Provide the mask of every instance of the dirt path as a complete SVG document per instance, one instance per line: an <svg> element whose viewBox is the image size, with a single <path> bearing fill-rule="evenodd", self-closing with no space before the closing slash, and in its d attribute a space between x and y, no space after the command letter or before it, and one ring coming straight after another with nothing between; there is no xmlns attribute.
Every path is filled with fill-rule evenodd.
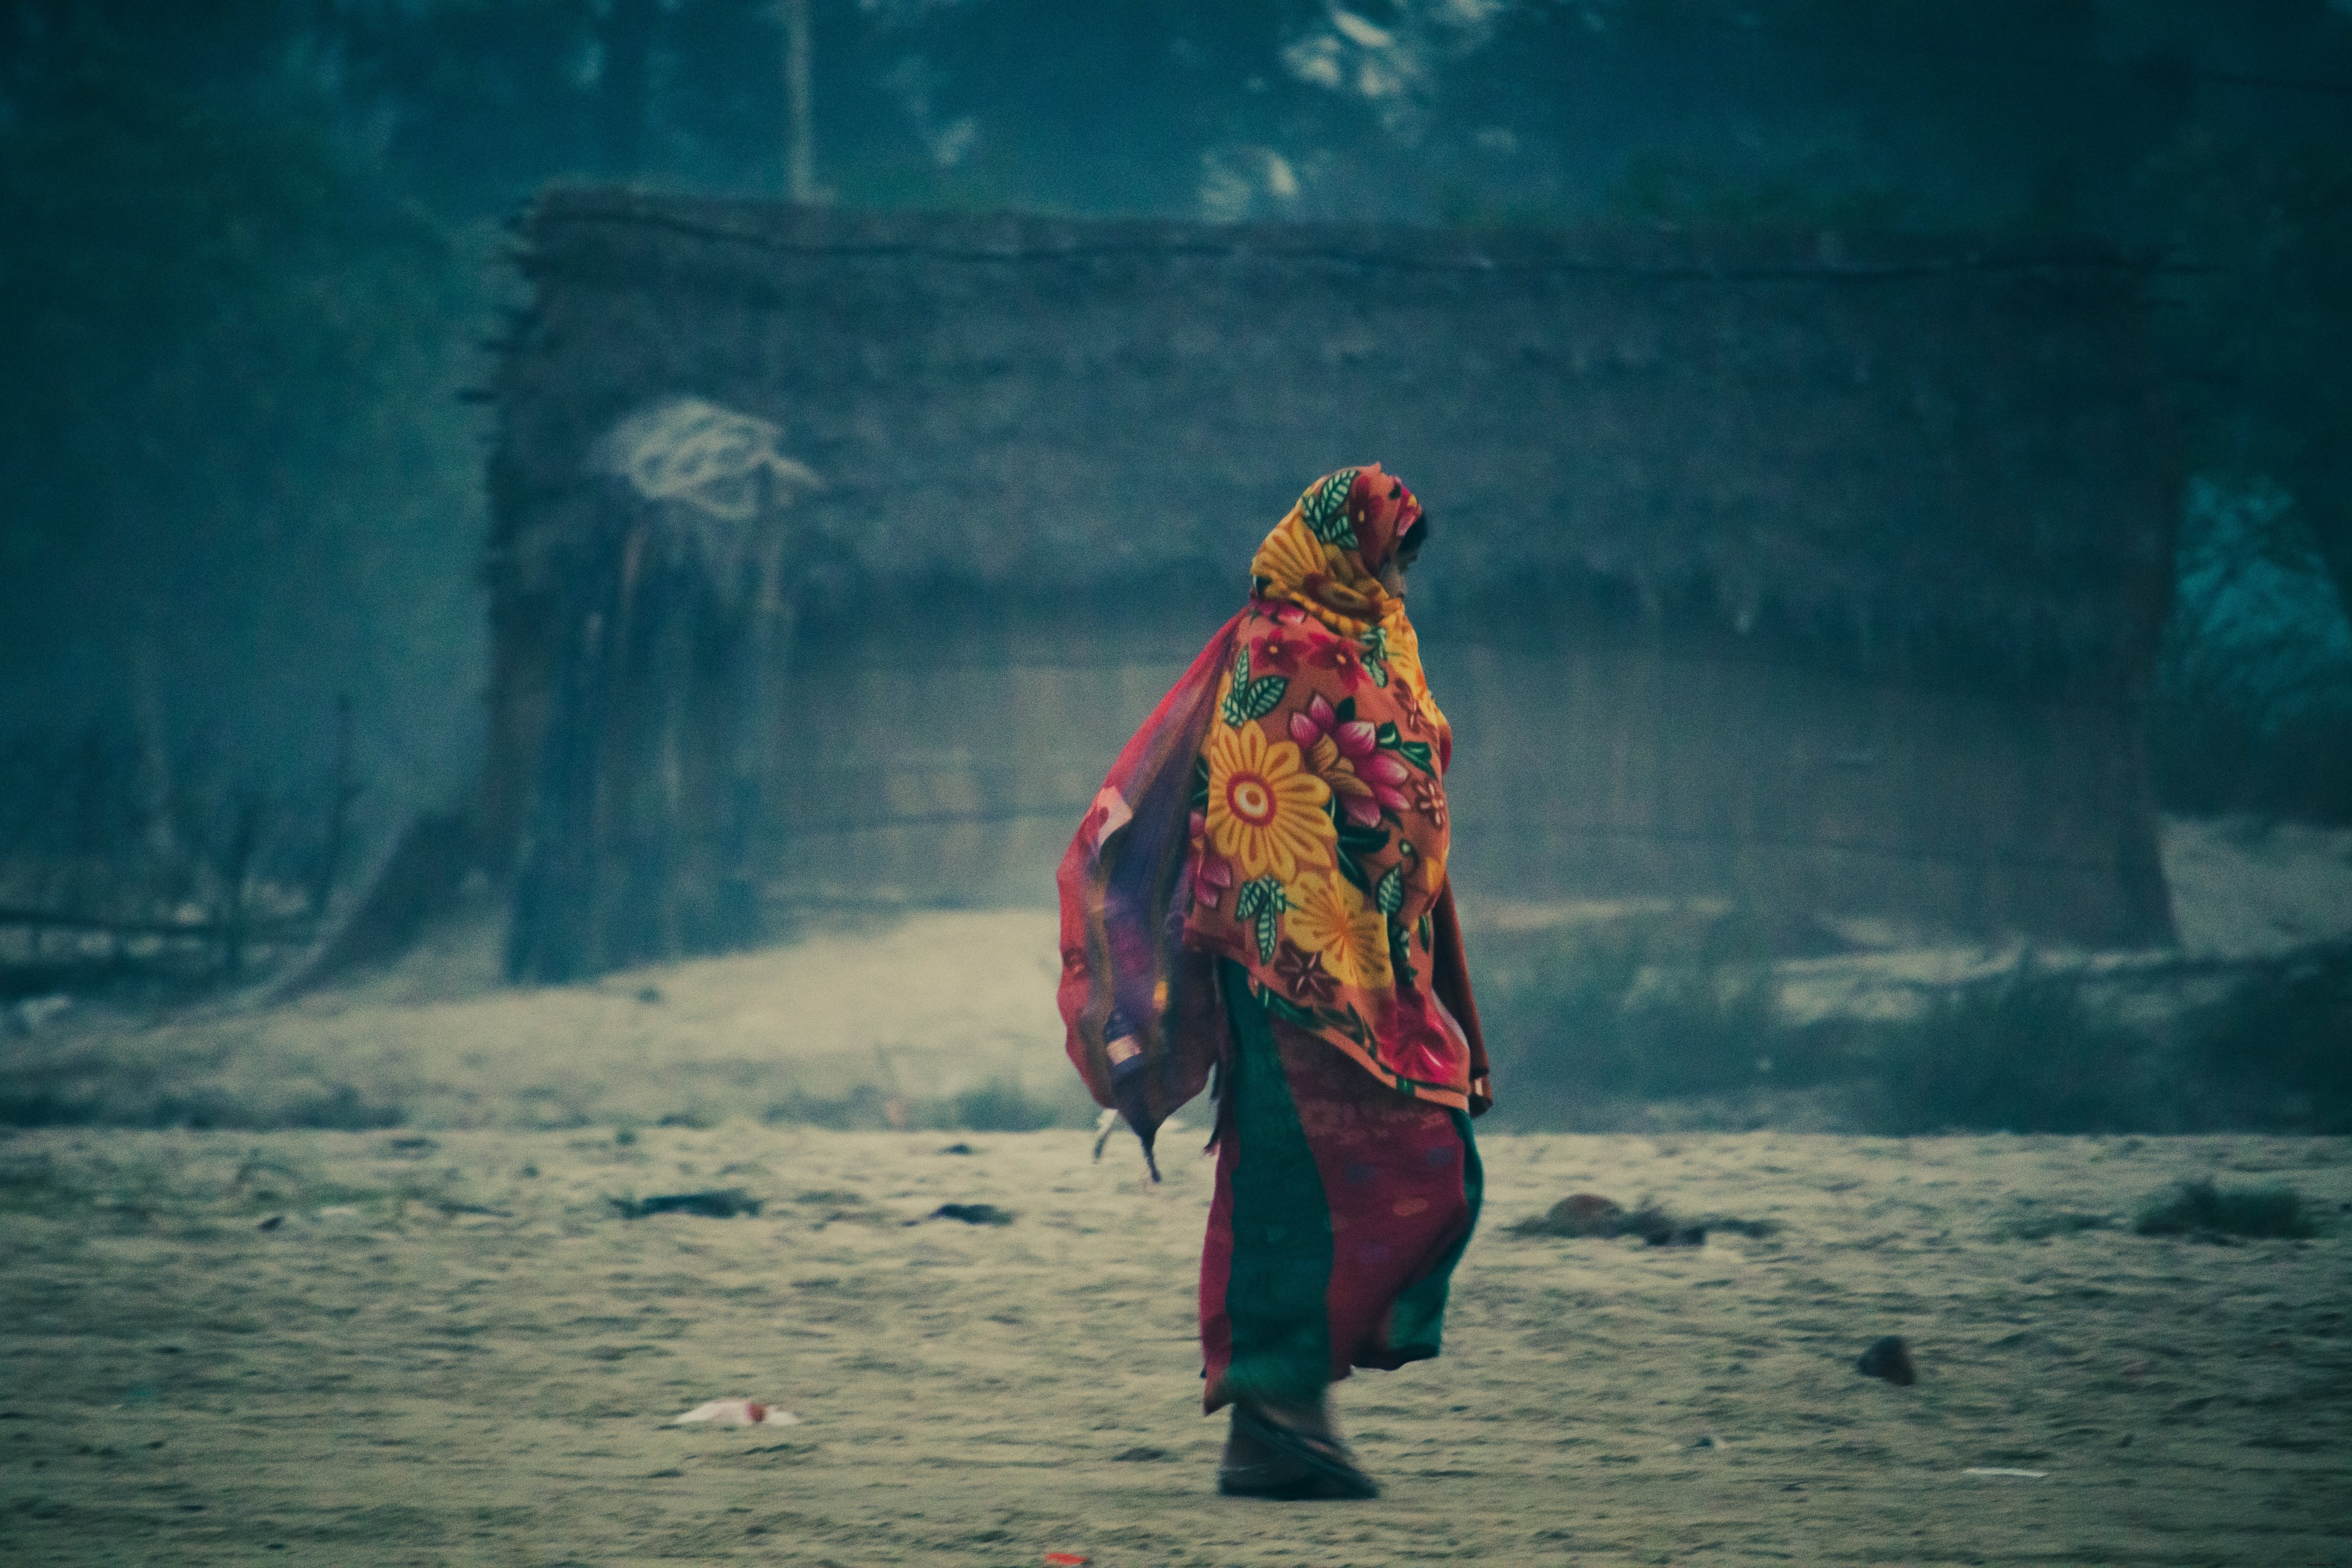
<svg viewBox="0 0 2352 1568"><path fill-rule="evenodd" d="M22 1132L0 1145L0 1534L8 1562L1038 1563L1057 1550L1097 1563L2340 1563L2352 1556L2352 1256L2344 1235L2216 1247L2101 1229L2025 1242L1999 1233L2056 1208L2116 1214L2183 1175L2291 1183L2333 1215L2352 1199L2352 1146L2342 1141L1961 1139L1889 1142L1758 1134L1680 1140L1554 1136L1489 1139L1489 1220L1464 1266L1444 1360L1348 1384L1342 1415L1388 1495L1374 1504L1262 1505L1212 1495L1218 1424L1199 1417L1192 1292L1208 1169L1179 1156L1162 1189L1139 1184L1129 1144L1092 1164L1084 1134L845 1133L736 1123L710 1131L387 1133ZM1501 1226L1578 1189L1781 1224L1769 1239L1717 1235L1700 1250L1511 1237ZM739 1184L767 1201L759 1217L618 1219L605 1196ZM770 1397L803 1417L783 1429L674 1429L664 1419L708 1397ZM1914 1340L1923 1376L1908 1390L1856 1376L1855 1352L1883 1332ZM989 1201L1018 1212L1005 1227L913 1221L945 1201Z"/></svg>

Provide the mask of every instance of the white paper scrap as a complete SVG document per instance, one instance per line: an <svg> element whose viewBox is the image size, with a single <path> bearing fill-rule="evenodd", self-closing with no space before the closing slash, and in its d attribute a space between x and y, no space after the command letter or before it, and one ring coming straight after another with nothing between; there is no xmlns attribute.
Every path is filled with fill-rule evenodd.
<svg viewBox="0 0 2352 1568"><path fill-rule="evenodd" d="M710 1401L672 1418L671 1424L706 1423L719 1426L782 1426L798 1424L798 1417L792 1413L759 1401L736 1398Z"/></svg>

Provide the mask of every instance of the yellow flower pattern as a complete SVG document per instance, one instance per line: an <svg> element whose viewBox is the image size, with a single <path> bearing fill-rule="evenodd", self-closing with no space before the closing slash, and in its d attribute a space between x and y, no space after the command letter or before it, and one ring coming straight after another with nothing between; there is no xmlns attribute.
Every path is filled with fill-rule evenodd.
<svg viewBox="0 0 2352 1568"><path fill-rule="evenodd" d="M1272 596L1297 603L1344 635L1356 636L1381 619L1393 601L1375 577L1366 573L1353 553L1318 541L1308 528L1299 509L1296 507L1262 543L1251 564L1252 576L1265 581Z"/></svg>
<svg viewBox="0 0 2352 1568"><path fill-rule="evenodd" d="M1258 722L1246 722L1237 727L1218 727L1208 742L1209 784L1205 816L1206 837L1216 853L1235 863L1245 879L1270 875L1287 885L1306 870L1331 865L1335 829L1324 808L1330 787L1304 765L1299 748L1289 741L1270 741Z"/></svg>
<svg viewBox="0 0 2352 1568"><path fill-rule="evenodd" d="M1303 949L1321 955L1325 968L1344 984L1377 990L1392 984L1386 921L1379 910L1368 906L1358 890L1335 870L1302 879L1288 889L1289 906L1286 929L1291 940Z"/></svg>

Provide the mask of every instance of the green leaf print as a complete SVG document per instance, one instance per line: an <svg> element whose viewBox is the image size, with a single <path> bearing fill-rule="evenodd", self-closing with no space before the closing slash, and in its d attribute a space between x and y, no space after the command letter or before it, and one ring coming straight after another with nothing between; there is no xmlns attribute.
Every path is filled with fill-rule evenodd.
<svg viewBox="0 0 2352 1568"><path fill-rule="evenodd" d="M1248 648L1244 646L1236 656L1232 683L1221 707L1221 716L1227 726L1234 728L1265 716L1279 705L1287 689L1288 679L1274 675L1252 680Z"/></svg>
<svg viewBox="0 0 2352 1568"><path fill-rule="evenodd" d="M1287 690L1288 678L1279 676L1270 676L1253 682L1244 691L1236 693L1235 701L1244 720L1256 720L1264 717L1279 705Z"/></svg>
<svg viewBox="0 0 2352 1568"><path fill-rule="evenodd" d="M1350 519L1347 516L1346 502L1359 470L1345 468L1324 480L1302 505L1302 518L1316 538L1323 542L1347 548L1355 548L1359 542Z"/></svg>
<svg viewBox="0 0 2352 1568"><path fill-rule="evenodd" d="M1278 938L1277 917L1287 910L1287 896L1281 882L1269 874L1244 883L1235 894L1234 919L1244 925L1253 925L1262 962L1271 963Z"/></svg>
<svg viewBox="0 0 2352 1568"><path fill-rule="evenodd" d="M1394 722L1382 722L1376 731L1377 744L1381 749L1394 752L1423 773L1432 773L1433 754L1431 745L1424 742L1405 742Z"/></svg>
<svg viewBox="0 0 2352 1568"><path fill-rule="evenodd" d="M1383 915L1394 918L1401 910L1404 897L1404 881L1402 863L1392 866L1382 875L1374 891L1375 905Z"/></svg>
<svg viewBox="0 0 2352 1568"><path fill-rule="evenodd" d="M1312 1031L1317 1028L1320 1021L1315 1012L1296 1003L1260 983L1253 987L1260 1000L1271 1015L1297 1027Z"/></svg>
<svg viewBox="0 0 2352 1568"><path fill-rule="evenodd" d="M1363 859L1379 855L1390 843L1389 830L1381 826L1360 826L1347 818L1336 795L1327 805L1326 811L1335 827L1335 858L1337 868L1351 884L1370 897L1373 890L1373 882L1362 866Z"/></svg>
<svg viewBox="0 0 2352 1568"><path fill-rule="evenodd" d="M1396 984L1400 991L1411 989L1416 982L1416 973L1410 961L1410 945L1408 938L1408 928L1395 920L1392 911L1384 911L1388 918L1384 921L1389 942L1391 961Z"/></svg>
<svg viewBox="0 0 2352 1568"><path fill-rule="evenodd" d="M1387 664L1389 655L1387 632L1384 627L1375 626L1360 634L1360 662L1377 688L1386 689L1390 678Z"/></svg>
<svg viewBox="0 0 2352 1568"><path fill-rule="evenodd" d="M1270 874L1244 882L1237 892L1234 917L1241 923L1253 926L1262 963L1271 963L1278 942L1278 917L1287 910L1287 897L1282 883Z"/></svg>

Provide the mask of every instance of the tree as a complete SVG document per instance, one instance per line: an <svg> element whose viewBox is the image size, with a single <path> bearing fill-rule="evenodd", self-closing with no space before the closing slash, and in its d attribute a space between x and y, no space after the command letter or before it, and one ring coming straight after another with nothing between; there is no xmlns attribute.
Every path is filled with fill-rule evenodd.
<svg viewBox="0 0 2352 1568"><path fill-rule="evenodd" d="M0 137L0 204L13 228L0 267L0 463L12 485L0 535L0 689L17 721L123 713L142 657L157 669L164 711L184 732L209 726L241 770L313 773L323 766L339 691L355 698L365 769L395 797L438 786L464 754L480 630L468 577L481 535L476 416L457 400L483 310L482 241L455 233L394 194L329 134L278 112L237 114L159 83L127 56L98 49Z"/></svg>

